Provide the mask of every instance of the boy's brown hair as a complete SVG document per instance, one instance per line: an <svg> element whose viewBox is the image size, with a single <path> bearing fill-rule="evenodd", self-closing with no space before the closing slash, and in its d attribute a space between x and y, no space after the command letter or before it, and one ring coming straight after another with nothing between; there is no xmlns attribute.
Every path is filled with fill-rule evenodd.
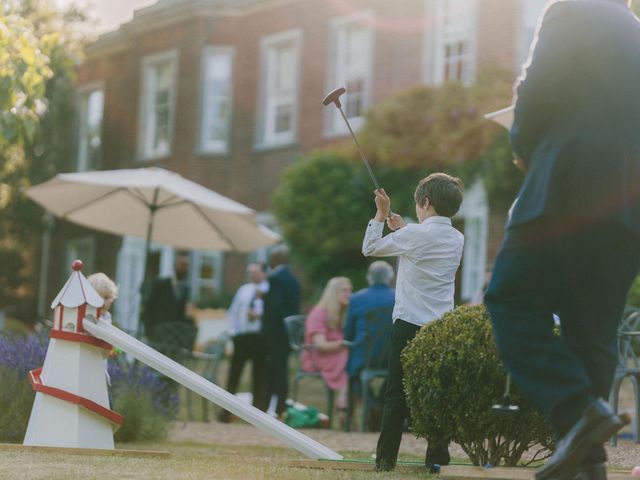
<svg viewBox="0 0 640 480"><path fill-rule="evenodd" d="M462 181L458 178L442 173L433 173L420 181L415 191L414 198L417 205L423 207L427 197L439 216L453 217L458 211L462 202L464 189Z"/></svg>

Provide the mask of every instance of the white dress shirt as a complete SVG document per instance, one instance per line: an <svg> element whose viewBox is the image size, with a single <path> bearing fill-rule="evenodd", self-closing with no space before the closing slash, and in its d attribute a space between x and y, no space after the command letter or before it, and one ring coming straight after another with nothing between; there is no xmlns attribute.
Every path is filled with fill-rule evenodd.
<svg viewBox="0 0 640 480"><path fill-rule="evenodd" d="M252 310L261 317L263 313L264 305L264 300L256 295L259 290L263 295L268 291L269 285L267 281L264 281L259 284L249 283L241 286L236 293L227 314L230 332L232 336L249 333L258 333L261 329L261 319L249 319L249 312Z"/></svg>
<svg viewBox="0 0 640 480"><path fill-rule="evenodd" d="M464 241L462 233L452 227L450 218L441 216L431 216L419 224L410 224L382 238L384 223L370 219L363 242L362 253L366 256L375 256L379 257L398 256L399 260L396 287L396 298L393 313L393 320L399 319L420 326L439 318L454 307L455 275L460 264Z"/></svg>

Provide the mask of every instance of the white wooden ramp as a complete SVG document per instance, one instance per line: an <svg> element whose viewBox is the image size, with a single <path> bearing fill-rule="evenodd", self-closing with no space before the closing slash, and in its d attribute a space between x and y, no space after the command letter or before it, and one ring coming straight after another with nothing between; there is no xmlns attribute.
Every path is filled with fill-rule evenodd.
<svg viewBox="0 0 640 480"><path fill-rule="evenodd" d="M88 333L117 347L144 363L244 420L279 439L288 446L313 459L322 459L339 460L344 458L339 454L254 407L241 401L228 392L120 330L116 327L101 320L96 322L94 318L86 317L83 326Z"/></svg>

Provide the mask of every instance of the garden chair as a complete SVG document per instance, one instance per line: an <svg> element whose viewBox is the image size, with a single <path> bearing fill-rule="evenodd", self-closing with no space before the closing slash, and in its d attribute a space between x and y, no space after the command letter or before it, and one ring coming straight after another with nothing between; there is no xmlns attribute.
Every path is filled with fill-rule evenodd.
<svg viewBox="0 0 640 480"><path fill-rule="evenodd" d="M366 330L364 338L365 346L365 365L358 375L362 394L362 414L360 426L361 433L367 431L367 422L374 403L370 396L372 392L372 382L376 379L386 379L388 370L388 359L391 346L391 332L393 324L392 315L393 307L387 306L373 309L365 313L366 325ZM353 409L353 392L350 392L346 427L349 427Z"/></svg>
<svg viewBox="0 0 640 480"><path fill-rule="evenodd" d="M194 371L215 384L219 360L224 356L224 343L220 346L215 343L209 347L210 351L196 352L193 349L198 329L194 324L183 322L165 322L156 327L153 338L148 342L150 346L164 355ZM194 395L189 389L186 389L186 402L188 419L193 420L192 400ZM207 401L203 398L203 413L204 421L208 420L208 412L209 406ZM177 384L173 380L167 379L172 388L177 388Z"/></svg>
<svg viewBox="0 0 640 480"><path fill-rule="evenodd" d="M224 332L215 339L207 343L201 351L192 351L188 362L188 367L193 371L214 384L219 384L218 377L218 373L221 362L225 359L225 346L230 337L228 332ZM192 407L192 398L200 396L186 388L187 415L189 420L193 420L194 418ZM202 420L208 422L209 420L209 413L210 401L201 396L202 414Z"/></svg>
<svg viewBox="0 0 640 480"><path fill-rule="evenodd" d="M309 372L302 370L302 353L306 350L312 349L313 345L304 345L305 321L305 315L293 315L285 318L284 322L291 350L293 351L298 358L298 366L293 380L292 399L296 402L298 391L298 385L299 381L305 378L316 378L322 380L324 384L320 371ZM327 392L327 413L330 423L332 420L334 397L334 392L325 385Z"/></svg>
<svg viewBox="0 0 640 480"><path fill-rule="evenodd" d="M623 318L618 329L618 363L610 395L610 403L615 413L618 413L619 393L623 380L628 377L630 380L634 390L635 402L635 416L633 430L633 437L636 443L640 443L640 330L640 309L626 307ZM611 446L617 446L617 434L611 438Z"/></svg>

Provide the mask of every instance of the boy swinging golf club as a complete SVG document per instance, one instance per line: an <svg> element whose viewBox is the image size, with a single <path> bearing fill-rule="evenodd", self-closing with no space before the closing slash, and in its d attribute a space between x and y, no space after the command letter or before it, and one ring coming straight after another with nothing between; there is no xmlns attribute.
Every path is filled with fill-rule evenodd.
<svg viewBox="0 0 640 480"><path fill-rule="evenodd" d="M376 453L376 471L389 471L395 468L405 420L409 414L402 385L403 375L400 355L404 347L414 338L420 327L440 317L454 307L455 274L460 264L464 240L463 235L451 225L451 217L456 214L462 202L463 186L460 179L441 173L433 173L419 182L414 195L416 215L419 223L407 225L399 215L390 212L390 198L379 185L341 107L340 96L345 93L345 88L339 88L326 95L323 105L335 104L344 119L375 186L375 202L377 209L375 217L369 221L363 242L362 253L366 256L398 256L399 261L393 317L394 323L392 332L382 425ZM448 438L430 438L425 464L429 472L437 472L440 465L449 464ZM392 233L382 237L385 219Z"/></svg>

